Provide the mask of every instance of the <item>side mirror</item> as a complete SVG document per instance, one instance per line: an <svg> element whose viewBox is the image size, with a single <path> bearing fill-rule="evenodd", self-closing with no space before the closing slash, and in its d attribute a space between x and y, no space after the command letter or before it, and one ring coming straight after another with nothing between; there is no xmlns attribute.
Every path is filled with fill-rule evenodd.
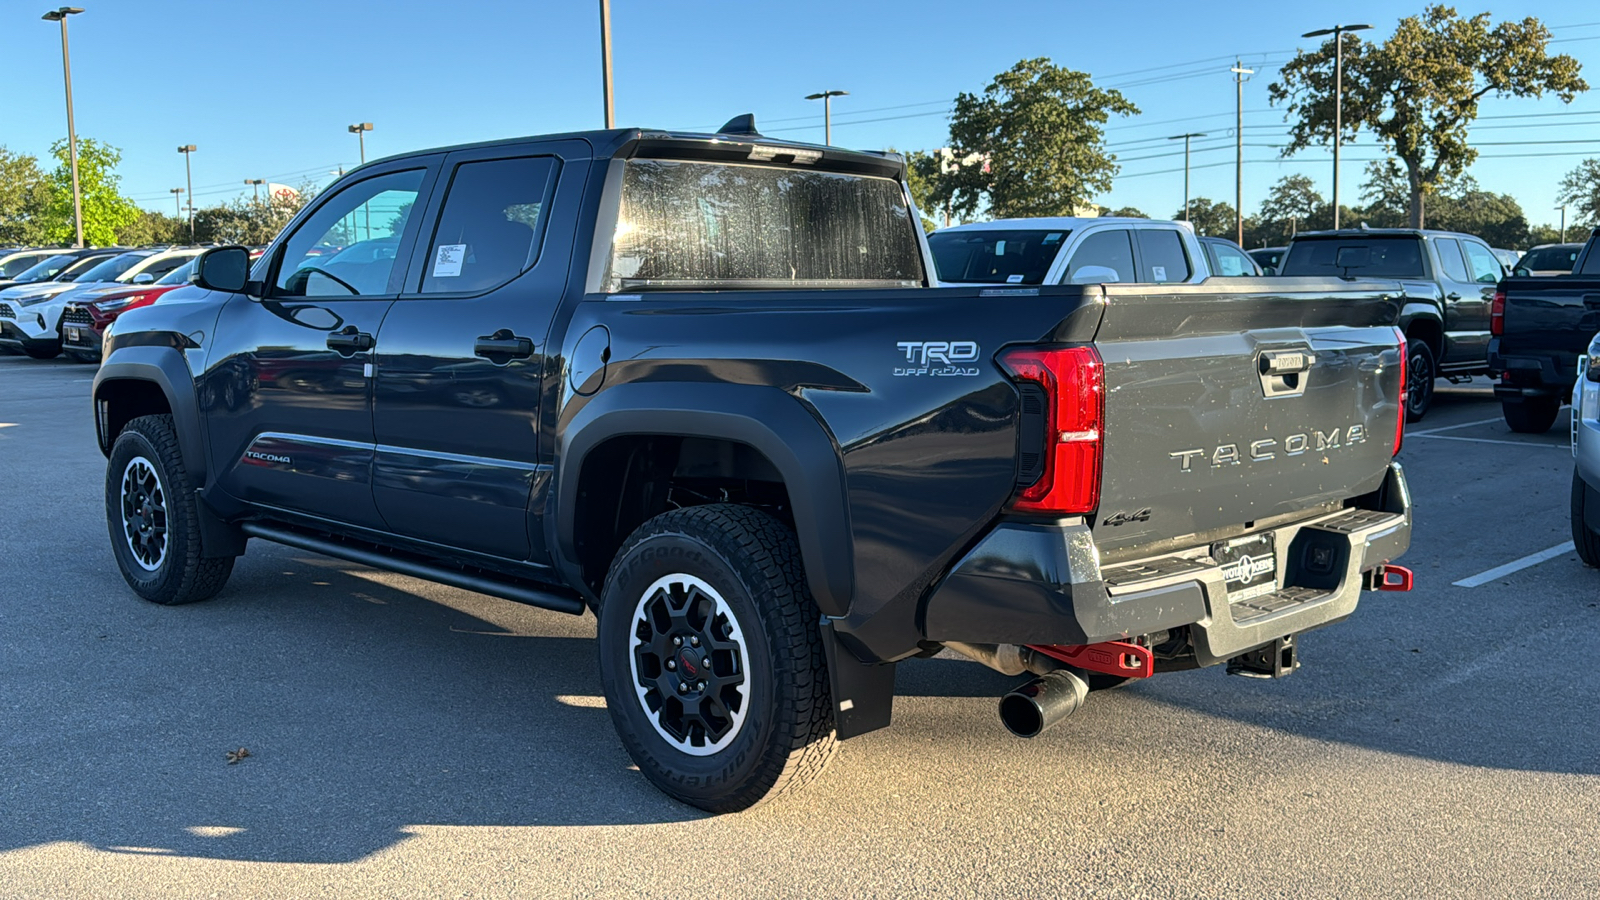
<svg viewBox="0 0 1600 900"><path fill-rule="evenodd" d="M242 292L247 284L250 266L248 248L241 246L227 246L206 250L196 258L195 266L190 282L206 289L232 293Z"/></svg>
<svg viewBox="0 0 1600 900"><path fill-rule="evenodd" d="M137 285L152 284L155 280L154 276L148 273L141 273L134 276L131 280L132 284Z"/></svg>
<svg viewBox="0 0 1600 900"><path fill-rule="evenodd" d="M1117 283L1121 281L1119 273L1112 267L1089 265L1080 268L1071 275L1071 284L1084 284Z"/></svg>

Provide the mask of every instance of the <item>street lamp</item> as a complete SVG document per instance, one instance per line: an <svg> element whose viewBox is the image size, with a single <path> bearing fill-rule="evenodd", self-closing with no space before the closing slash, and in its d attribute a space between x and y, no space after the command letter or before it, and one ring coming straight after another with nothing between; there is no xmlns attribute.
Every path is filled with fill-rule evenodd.
<svg viewBox="0 0 1600 900"><path fill-rule="evenodd" d="M1236 89L1236 241L1242 248L1244 241L1243 230L1242 183L1242 85L1247 80L1246 76L1253 75L1255 70L1242 67L1242 60L1236 59L1236 64L1230 71L1235 75Z"/></svg>
<svg viewBox="0 0 1600 900"><path fill-rule="evenodd" d="M182 195L186 190L181 187L169 189L169 192L174 194L175 202L175 211L178 218L181 219L183 215L182 202Z"/></svg>
<svg viewBox="0 0 1600 900"><path fill-rule="evenodd" d="M244 183L253 187L253 199L257 201L259 200L259 187L267 182L263 179L245 179Z"/></svg>
<svg viewBox="0 0 1600 900"><path fill-rule="evenodd" d="M348 126L348 131L357 135L360 146L360 161L363 165L365 161L364 146L364 133L369 132L373 130L373 124L369 122L364 122Z"/></svg>
<svg viewBox="0 0 1600 900"><path fill-rule="evenodd" d="M1335 98L1335 119L1333 135L1333 178L1332 191L1333 227L1336 231L1339 227L1340 211L1339 189L1340 149L1342 141L1342 37L1343 33L1370 29L1374 26L1368 24L1337 25L1332 28L1315 30L1302 35L1303 39L1333 34L1336 48Z"/></svg>
<svg viewBox="0 0 1600 900"><path fill-rule="evenodd" d="M191 244L195 241L194 213L192 183L192 172L190 162L190 156L197 148L195 144L181 145L177 149L185 158L187 192L190 199L188 207L188 218L191 235Z"/></svg>
<svg viewBox="0 0 1600 900"><path fill-rule="evenodd" d="M1182 139L1185 143L1184 148L1184 221L1189 221L1190 213L1190 151L1191 139L1208 136L1204 133L1187 133L1182 135L1172 136L1167 139L1172 140Z"/></svg>
<svg viewBox="0 0 1600 900"><path fill-rule="evenodd" d="M805 96L805 100L815 100L820 99L824 101L825 109L825 144L831 145L831 98L835 96L843 96L848 95L849 91L837 90L829 90Z"/></svg>
<svg viewBox="0 0 1600 900"><path fill-rule="evenodd" d="M84 12L82 8L62 7L43 14L42 20L60 22L62 43L69 143L69 149L73 194L76 247L84 247L81 195L73 109L73 96L71 80L67 17Z"/></svg>
<svg viewBox="0 0 1600 900"><path fill-rule="evenodd" d="M1561 215L1560 222L1560 243L1566 243L1566 214L1567 206L1564 204L1559 207Z"/></svg>

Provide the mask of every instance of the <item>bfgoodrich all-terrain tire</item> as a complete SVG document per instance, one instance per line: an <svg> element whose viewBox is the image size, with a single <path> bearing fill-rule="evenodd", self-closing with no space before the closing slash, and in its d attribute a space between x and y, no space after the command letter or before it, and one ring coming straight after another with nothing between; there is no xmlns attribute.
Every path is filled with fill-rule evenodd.
<svg viewBox="0 0 1600 900"><path fill-rule="evenodd" d="M606 580L599 614L598 645L605 695L618 735L641 772L663 792L712 813L737 812L811 781L821 773L837 746L818 611L807 589L793 533L770 515L749 507L719 504L669 511L649 521L632 534L616 556Z"/></svg>
<svg viewBox="0 0 1600 900"><path fill-rule="evenodd" d="M1580 558L1587 566L1600 568L1600 535L1588 527L1585 514L1586 506L1590 504L1592 492L1575 469L1572 481L1570 514L1572 535L1576 549Z"/></svg>
<svg viewBox="0 0 1600 900"><path fill-rule="evenodd" d="M113 551L124 578L139 596L154 603L173 605L207 600L220 592L232 571L234 557L203 558L194 486L181 458L171 415L152 415L133 419L117 437L108 462L105 487L106 514Z"/></svg>
<svg viewBox="0 0 1600 900"><path fill-rule="evenodd" d="M1520 402L1502 402L1502 410L1504 419L1513 432L1535 434L1541 434L1547 432L1559 414L1561 400L1545 397L1523 398Z"/></svg>

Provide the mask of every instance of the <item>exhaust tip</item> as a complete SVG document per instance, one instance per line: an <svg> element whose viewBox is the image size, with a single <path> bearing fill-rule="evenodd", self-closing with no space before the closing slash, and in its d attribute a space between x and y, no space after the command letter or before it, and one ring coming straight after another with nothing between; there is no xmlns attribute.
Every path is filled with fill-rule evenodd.
<svg viewBox="0 0 1600 900"><path fill-rule="evenodd" d="M1089 692L1087 683L1075 673L1061 668L1036 679L1002 696L998 710L1002 723L1013 734L1022 738L1033 738L1077 711L1083 704Z"/></svg>

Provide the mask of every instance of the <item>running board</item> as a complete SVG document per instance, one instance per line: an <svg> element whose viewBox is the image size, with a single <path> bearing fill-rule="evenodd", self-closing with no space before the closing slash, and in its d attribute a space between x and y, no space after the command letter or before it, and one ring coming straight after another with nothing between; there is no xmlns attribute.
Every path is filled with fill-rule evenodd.
<svg viewBox="0 0 1600 900"><path fill-rule="evenodd" d="M512 582L465 572L297 531L247 521L239 527L247 535L312 552L545 609L581 616L586 609L583 600L577 596L529 588Z"/></svg>

